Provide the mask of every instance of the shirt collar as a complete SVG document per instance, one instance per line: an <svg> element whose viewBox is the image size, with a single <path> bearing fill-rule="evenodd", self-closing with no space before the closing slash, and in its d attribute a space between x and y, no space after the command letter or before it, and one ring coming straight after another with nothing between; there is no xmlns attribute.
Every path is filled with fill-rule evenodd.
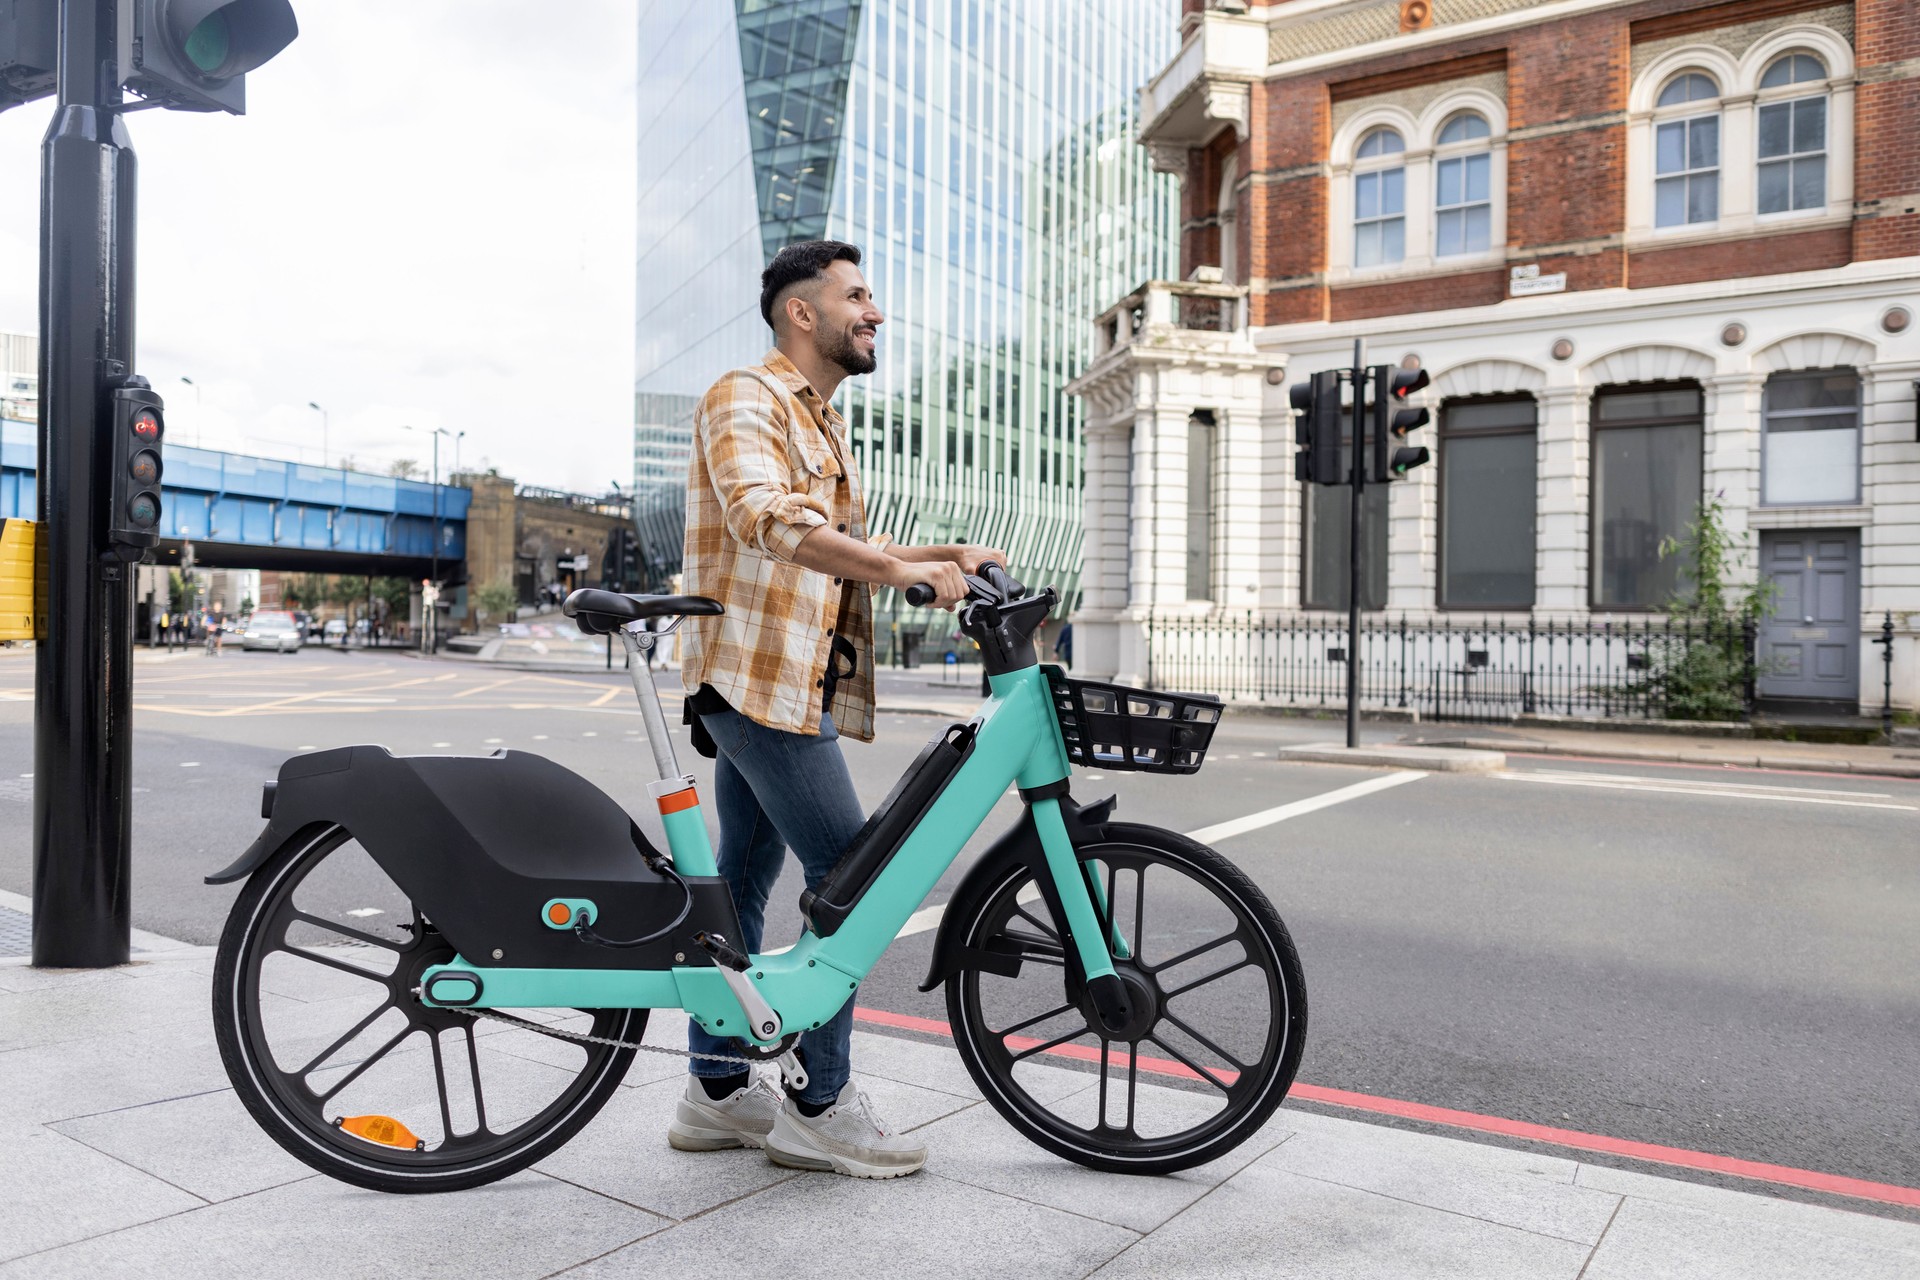
<svg viewBox="0 0 1920 1280"><path fill-rule="evenodd" d="M776 346L768 351L763 359L762 365L794 393L818 405L826 422L838 424L840 416L832 404L824 399L792 361Z"/></svg>

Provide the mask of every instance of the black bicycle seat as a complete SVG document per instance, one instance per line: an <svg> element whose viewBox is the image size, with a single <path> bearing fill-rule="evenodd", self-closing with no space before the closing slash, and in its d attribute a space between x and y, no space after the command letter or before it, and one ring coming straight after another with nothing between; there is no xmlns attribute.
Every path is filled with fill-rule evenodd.
<svg viewBox="0 0 1920 1280"><path fill-rule="evenodd" d="M631 622L647 618L677 616L716 616L723 613L722 605L710 598L695 596L626 594L594 589L579 589L571 593L564 602L563 613L577 620L582 630L592 634L608 634Z"/></svg>

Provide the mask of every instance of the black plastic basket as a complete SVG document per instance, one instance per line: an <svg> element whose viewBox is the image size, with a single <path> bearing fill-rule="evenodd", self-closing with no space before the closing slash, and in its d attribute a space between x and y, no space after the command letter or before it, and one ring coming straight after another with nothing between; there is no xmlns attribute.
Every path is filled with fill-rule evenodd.
<svg viewBox="0 0 1920 1280"><path fill-rule="evenodd" d="M1220 700L1212 695L1156 692L1068 677L1059 666L1043 666L1071 763L1082 767L1189 775L1200 769L1221 713Z"/></svg>

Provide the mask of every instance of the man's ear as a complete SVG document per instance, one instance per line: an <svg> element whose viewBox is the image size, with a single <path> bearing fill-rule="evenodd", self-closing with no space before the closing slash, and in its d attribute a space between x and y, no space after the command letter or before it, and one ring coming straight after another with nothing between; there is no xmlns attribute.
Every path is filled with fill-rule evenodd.
<svg viewBox="0 0 1920 1280"><path fill-rule="evenodd" d="M784 300L783 309L790 325L795 328L810 332L814 324L813 309L809 300L796 293Z"/></svg>

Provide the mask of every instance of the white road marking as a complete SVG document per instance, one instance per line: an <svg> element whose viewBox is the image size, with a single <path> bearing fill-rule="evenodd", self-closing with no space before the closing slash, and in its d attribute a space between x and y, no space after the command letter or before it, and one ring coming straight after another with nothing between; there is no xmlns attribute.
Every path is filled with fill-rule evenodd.
<svg viewBox="0 0 1920 1280"><path fill-rule="evenodd" d="M179 767L186 768L200 767L200 762L196 761L190 761L188 762L181 762Z"/></svg>
<svg viewBox="0 0 1920 1280"><path fill-rule="evenodd" d="M302 744L295 749L299 751L312 751L317 749L315 745L311 744Z"/></svg>
<svg viewBox="0 0 1920 1280"><path fill-rule="evenodd" d="M503 740L498 737L484 739L483 742L490 745L495 744L500 744Z"/></svg>
<svg viewBox="0 0 1920 1280"><path fill-rule="evenodd" d="M1504 780L1636 791L1647 793L1697 796L1909 811L1920 810L1920 806L1885 802L1875 799L1843 799L1845 795L1876 796L1882 793L1854 793L1766 787L1752 784L1712 783L1692 784L1679 780L1671 782L1657 779L1636 780L1608 775L1565 775L1549 771L1533 773L1503 771L1489 775Z"/></svg>
<svg viewBox="0 0 1920 1280"><path fill-rule="evenodd" d="M432 746L436 748L446 748L452 746L451 742L434 742Z"/></svg>
<svg viewBox="0 0 1920 1280"><path fill-rule="evenodd" d="M1772 791L1800 795L1813 794L1839 796L1856 799L1892 799L1891 794L1850 790L1782 786L1774 784L1733 782L1717 777L1710 780L1704 775L1681 777L1655 777L1548 768L1528 770L1510 770L1505 772L1517 775L1544 775L1556 778L1646 784L1657 786L1706 787L1747 791Z"/></svg>
<svg viewBox="0 0 1920 1280"><path fill-rule="evenodd" d="M1186 833L1189 838L1206 844L1251 831L1428 776L1421 771L1402 771L1370 779L1320 795ZM922 908L911 915L896 935L897 939L938 928L947 904L939 904ZM1037 886L1031 883L1017 896L1020 902L1036 901L1041 895Z"/></svg>
<svg viewBox="0 0 1920 1280"><path fill-rule="evenodd" d="M1189 832L1188 837L1204 844L1209 844L1380 791L1386 790L1428 776L1425 772L1409 770L1386 774L1315 796Z"/></svg>
<svg viewBox="0 0 1920 1280"><path fill-rule="evenodd" d="M586 731L581 735L584 737L593 737L597 736L597 731Z"/></svg>
<svg viewBox="0 0 1920 1280"><path fill-rule="evenodd" d="M358 918L364 918L384 914L383 909L364 907L348 910L346 914Z"/></svg>
<svg viewBox="0 0 1920 1280"><path fill-rule="evenodd" d="M549 735L543 734L533 735L533 740L538 741L549 740Z"/></svg>

